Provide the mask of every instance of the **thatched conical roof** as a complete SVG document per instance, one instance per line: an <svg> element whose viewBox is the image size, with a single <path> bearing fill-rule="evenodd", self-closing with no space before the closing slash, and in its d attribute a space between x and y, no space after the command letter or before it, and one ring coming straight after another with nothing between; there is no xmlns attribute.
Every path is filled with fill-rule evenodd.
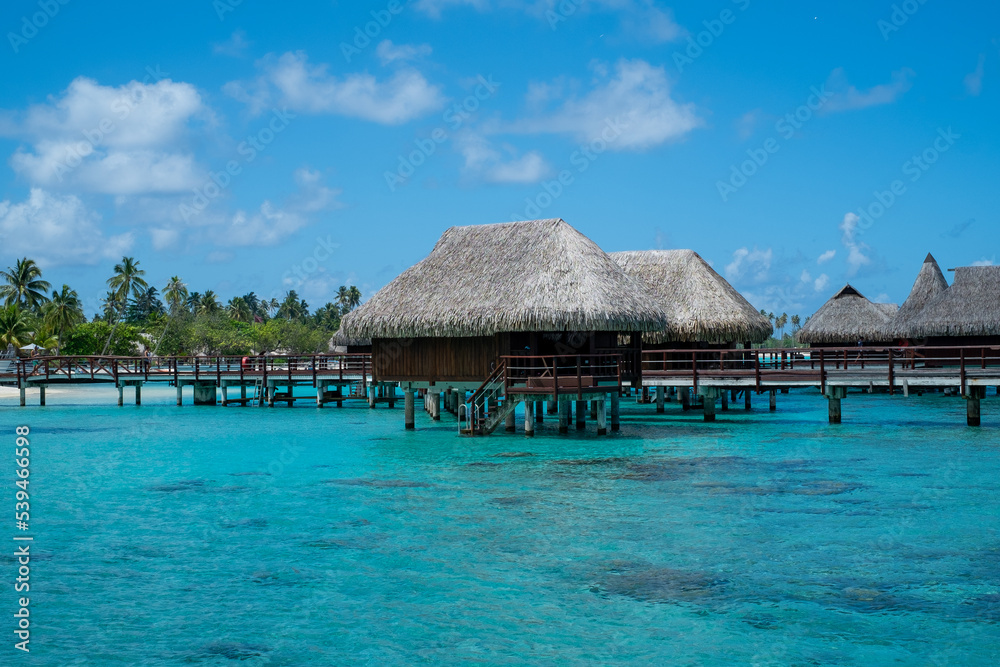
<svg viewBox="0 0 1000 667"><path fill-rule="evenodd" d="M922 310L909 322L907 334L911 338L958 336L1000 336L1000 266L977 266L956 268L953 284L930 300Z"/></svg>
<svg viewBox="0 0 1000 667"><path fill-rule="evenodd" d="M763 316L730 284L693 250L652 250L609 253L611 257L632 277L643 283L667 314L671 326L669 331L650 332L643 335L643 341L650 343L672 341L737 342L763 343L774 330L769 319Z"/></svg>
<svg viewBox="0 0 1000 667"><path fill-rule="evenodd" d="M891 317L878 305L873 303L848 284L822 306L797 333L796 337L799 342L813 344L849 343L856 341L879 341L885 338L884 330Z"/></svg>
<svg viewBox="0 0 1000 667"><path fill-rule="evenodd" d="M667 317L654 299L591 240L560 219L455 227L446 230L429 256L396 278L343 320L341 330L350 338L464 337L490 335L501 332L559 331L654 331L667 329Z"/></svg>
<svg viewBox="0 0 1000 667"><path fill-rule="evenodd" d="M913 337L911 333L912 322L934 298L943 292L948 288L948 284L938 264L933 256L929 252L923 263L909 295L903 305L890 322L886 330L889 337L894 338L906 338Z"/></svg>

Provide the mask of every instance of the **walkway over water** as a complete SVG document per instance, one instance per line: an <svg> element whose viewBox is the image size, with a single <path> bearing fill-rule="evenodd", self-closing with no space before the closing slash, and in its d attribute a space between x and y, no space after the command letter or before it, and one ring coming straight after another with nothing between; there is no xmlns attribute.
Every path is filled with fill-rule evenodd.
<svg viewBox="0 0 1000 667"><path fill-rule="evenodd" d="M843 348L787 349L646 350L640 354L605 353L590 355L511 356L500 357L492 373L467 402L464 389L453 389L445 382L425 382L423 391L436 403L448 394L444 409L471 418L470 432L493 430L505 418L510 426L515 405L549 403L596 401L603 417L605 399L612 402L612 431L617 427L617 399L630 389L655 390L657 407L662 412L667 390L683 389L682 398L701 400L707 421L714 421L716 401L722 400L723 407L741 391L749 408L752 393L770 392L772 407L776 392L793 388L817 388L830 402L830 422L840 422L840 403L850 389L885 390L890 394L939 389L956 392L968 400L968 424L979 425L980 402L989 386L1000 387L1000 346L934 347L858 347ZM183 386L193 386L196 404L216 404L216 389L222 389L222 403L268 405L305 399L293 395L292 387L314 387L317 405L353 398L395 404L397 383L381 381L368 353L293 356L160 357L151 361L140 357L88 356L58 356L0 361L0 384L20 387L23 406L25 388L38 387L44 405L44 388L53 385L109 383L118 386L121 405L123 387L135 387L137 404L142 384L165 383L178 387L178 405ZM402 385L407 408L407 426L411 426L414 385ZM228 399L228 388L239 388L240 398ZM439 406L428 411L439 419Z"/></svg>

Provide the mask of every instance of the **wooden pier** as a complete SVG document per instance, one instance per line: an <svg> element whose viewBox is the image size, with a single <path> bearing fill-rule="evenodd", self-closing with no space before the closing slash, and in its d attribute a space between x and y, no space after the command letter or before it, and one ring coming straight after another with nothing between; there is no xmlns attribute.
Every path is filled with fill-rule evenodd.
<svg viewBox="0 0 1000 667"><path fill-rule="evenodd" d="M135 404L141 405L141 387L152 382L177 387L177 406L182 405L185 387L192 387L194 405L217 405L229 405L274 407L275 403L291 404L301 400L315 401L317 408L334 402L339 408L346 399L368 400L372 408L378 402L394 403L394 385L375 381L370 353L265 357L260 356L182 357L162 357L151 360L139 357L93 356L54 356L18 360L12 371L0 375L0 385L17 386L20 390L20 405L25 406L27 388L39 389L40 404L44 406L46 386L112 384L118 388L118 405L124 405L125 387L134 388ZM294 388L306 386L315 390L315 398L294 395ZM239 391L239 397L230 397L230 389Z"/></svg>
<svg viewBox="0 0 1000 667"><path fill-rule="evenodd" d="M490 376L479 385L452 386L447 383L388 382L381 380L371 354L363 353L274 357L172 357L150 360L135 357L67 356L22 359L0 376L0 384L19 387L22 407L29 388L38 388L40 405L45 405L45 387L62 385L113 384L118 388L118 405L124 405L125 387L134 388L135 404L140 405L142 385L162 382L177 388L177 404L181 406L184 387L192 387L194 405L271 406L311 400L318 406L355 399L393 407L402 389L407 429L415 427L414 404L419 395L430 418L439 421L443 411L455 414L461 432L473 435L491 433L503 423L507 432L513 431L515 409L524 404L526 436L548 415L557 415L560 432L568 432L575 411L577 429L585 426L588 412L600 435L620 428L620 397L634 390L656 404L656 412L664 412L664 402L676 395L686 410L700 405L705 421L715 421L719 404L724 412L743 395L745 409L750 409L753 394L768 394L770 410L776 410L778 394L793 388L815 388L828 400L830 424L842 422L841 403L851 390L882 391L891 395L942 389L966 399L968 426L980 426L981 404L988 387L1000 387L1000 346L930 347L911 346L792 349L682 349L583 355L509 355L499 357ZM309 386L316 396L294 396L294 388Z"/></svg>

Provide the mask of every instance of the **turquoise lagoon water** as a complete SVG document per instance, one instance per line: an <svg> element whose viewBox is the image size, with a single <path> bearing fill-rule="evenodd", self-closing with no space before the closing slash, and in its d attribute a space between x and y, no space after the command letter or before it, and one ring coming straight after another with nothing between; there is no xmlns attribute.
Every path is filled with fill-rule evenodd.
<svg viewBox="0 0 1000 667"><path fill-rule="evenodd" d="M624 402L622 432L598 439L592 429L559 437L550 418L533 439L503 433L476 439L458 437L449 414L436 425L418 410L416 432L403 432L400 408L176 408L171 389L145 389L143 407L115 407L113 390L50 394L48 407L15 408L8 397L0 402L0 422L9 444L3 464L7 503L13 504L13 426L32 427L32 653L27 657L13 649L14 592L4 583L1 664L76 665L598 664L991 665L1000 660L999 405L993 394L984 404L984 428L966 428L961 398L852 396L844 402L844 425L827 426L824 400L815 393L780 395L776 414L761 399L751 414L733 410L711 425L673 403L661 417L651 407ZM13 557L0 558L5 583L15 577Z"/></svg>

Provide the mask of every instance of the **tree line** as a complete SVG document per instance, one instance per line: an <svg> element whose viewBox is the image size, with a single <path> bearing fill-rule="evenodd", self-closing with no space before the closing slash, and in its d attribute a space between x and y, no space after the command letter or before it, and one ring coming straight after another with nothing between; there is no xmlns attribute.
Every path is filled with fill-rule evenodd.
<svg viewBox="0 0 1000 667"><path fill-rule="evenodd" d="M179 276L171 276L160 291L148 281L138 259L124 256L114 267L99 311L88 322L78 293L66 284L54 291L35 261L24 257L0 274L0 347L12 346L19 348L32 344L60 354L75 355L109 354L131 356L147 350L156 355L226 354L233 355L286 351L295 355L327 351L331 335L339 328L341 317L361 304L362 295L356 286L340 286L335 299L310 312L309 304L292 289L281 300L261 298L253 292L231 298L224 304L213 290L191 291Z"/></svg>

